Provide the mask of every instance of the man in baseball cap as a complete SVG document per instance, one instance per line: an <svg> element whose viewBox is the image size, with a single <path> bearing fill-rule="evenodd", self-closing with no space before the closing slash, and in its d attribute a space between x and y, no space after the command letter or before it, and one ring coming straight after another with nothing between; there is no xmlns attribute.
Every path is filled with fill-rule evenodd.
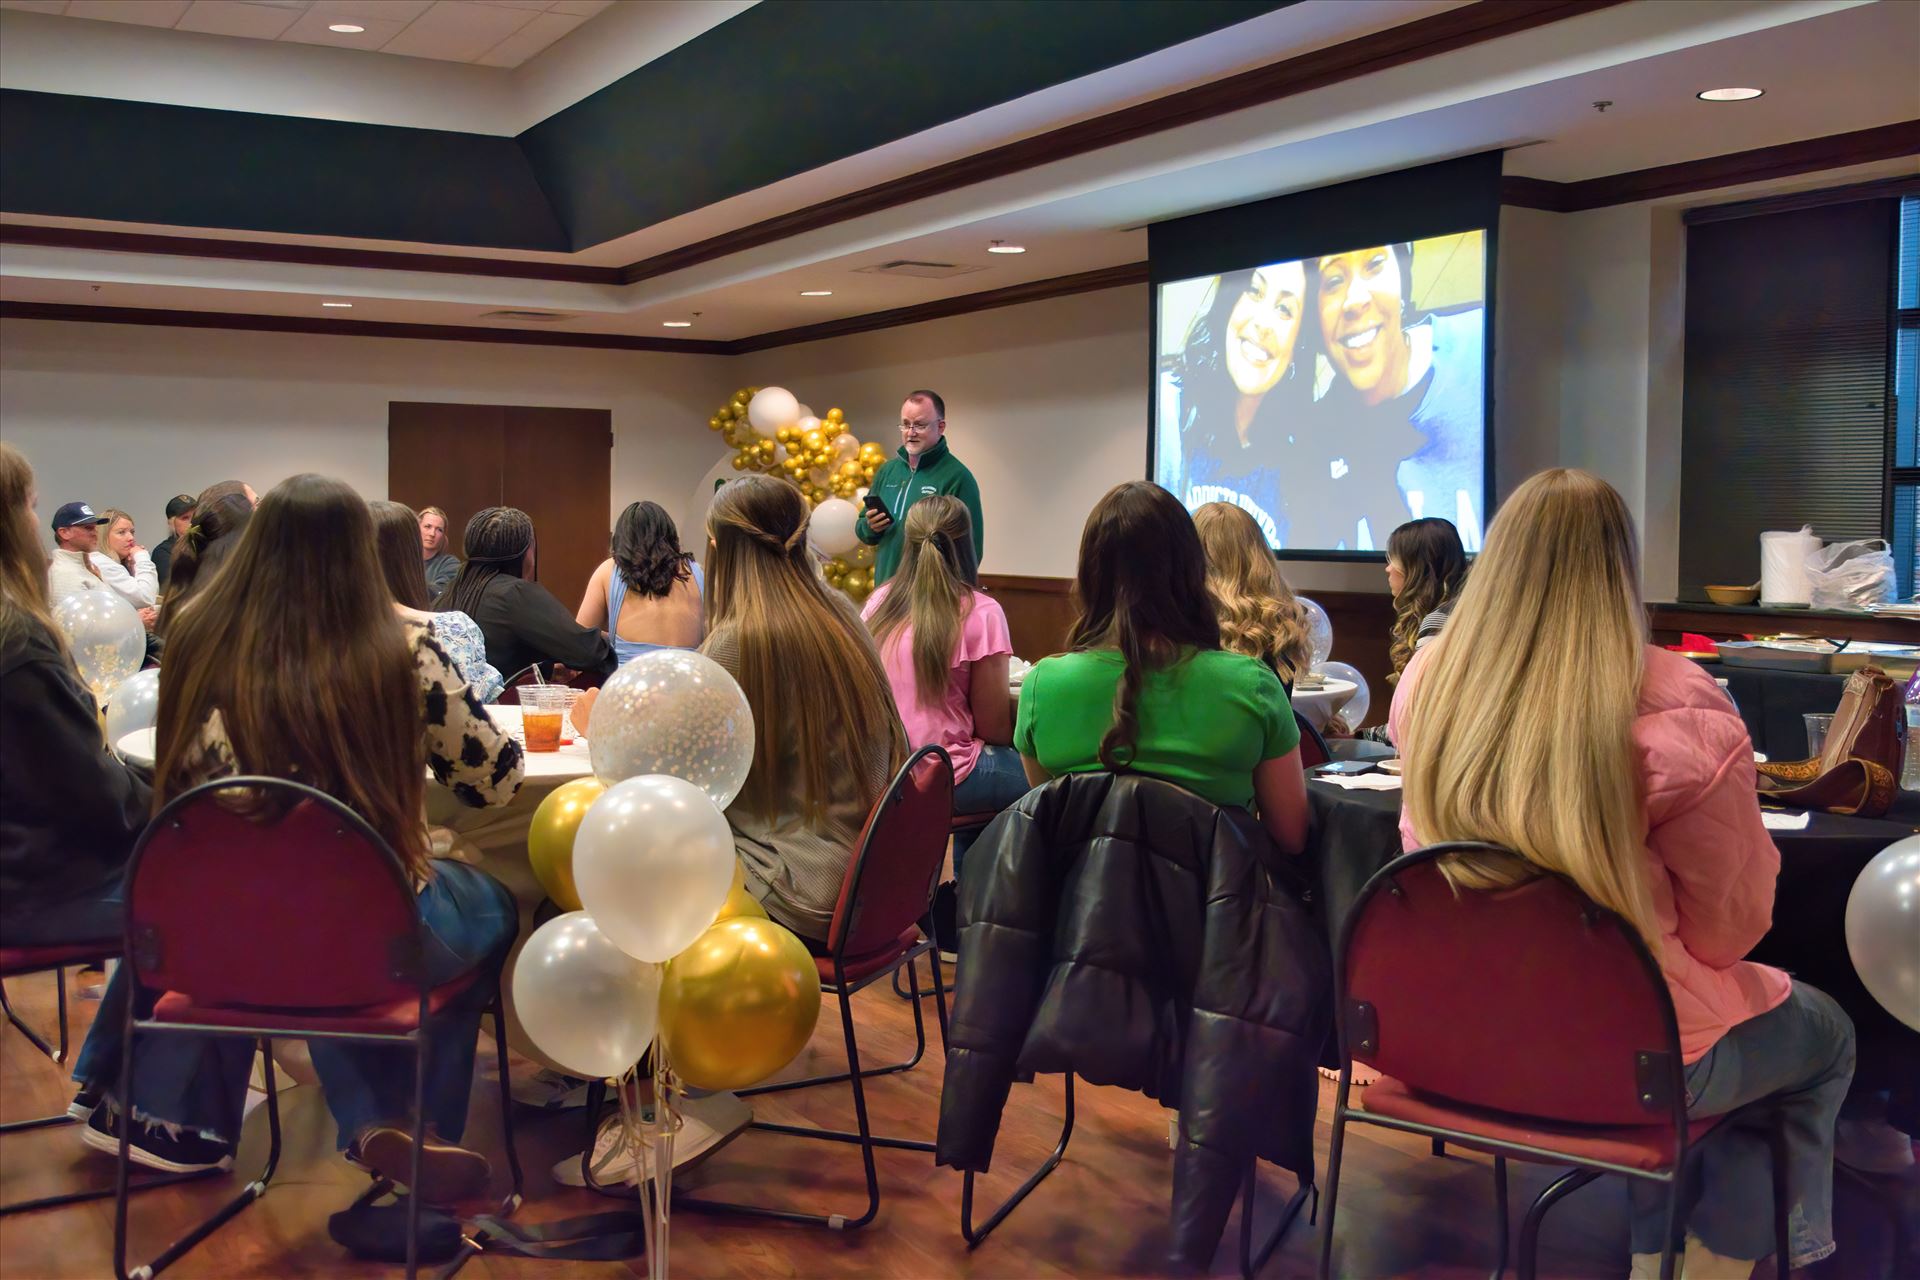
<svg viewBox="0 0 1920 1280"><path fill-rule="evenodd" d="M78 591L107 589L90 557L98 548L100 527L108 518L98 515L86 502L68 502L56 509L51 524L56 545L49 567L50 600L57 602Z"/></svg>
<svg viewBox="0 0 1920 1280"><path fill-rule="evenodd" d="M184 536L191 525L196 503L195 495L179 494L166 503L165 513L170 532L168 537L156 546L152 553L152 559L157 571L159 583L163 588L169 580L171 555L180 538Z"/></svg>

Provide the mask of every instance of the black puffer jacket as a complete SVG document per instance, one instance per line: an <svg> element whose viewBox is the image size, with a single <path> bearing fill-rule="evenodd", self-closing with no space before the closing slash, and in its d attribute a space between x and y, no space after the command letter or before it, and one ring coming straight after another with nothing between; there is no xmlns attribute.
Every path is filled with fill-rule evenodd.
<svg viewBox="0 0 1920 1280"><path fill-rule="evenodd" d="M1331 974L1325 946L1302 900L1305 876L1244 810L1218 808L1170 783L1138 776L1094 773L1066 776L1032 792L993 822L970 852L960 892L960 963L938 1132L937 1163L963 1170L987 1170L1010 1085L1017 1074L1071 1072L1092 1083L1136 1089L1181 1111L1183 1138L1174 1166L1172 1241L1176 1259L1203 1265L1215 1250L1250 1154L1311 1179L1317 1085L1315 1067L1331 1014Z"/></svg>

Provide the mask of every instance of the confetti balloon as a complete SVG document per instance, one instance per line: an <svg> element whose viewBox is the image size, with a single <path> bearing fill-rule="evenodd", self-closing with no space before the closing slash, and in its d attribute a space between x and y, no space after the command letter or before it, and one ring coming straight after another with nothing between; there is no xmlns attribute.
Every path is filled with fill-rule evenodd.
<svg viewBox="0 0 1920 1280"><path fill-rule="evenodd" d="M1306 612L1309 638L1312 648L1310 669L1319 672L1329 658L1333 642L1333 632L1330 620L1324 609L1314 601L1305 597L1299 597L1299 602Z"/></svg>
<svg viewBox="0 0 1920 1280"><path fill-rule="evenodd" d="M729 674L710 658L691 650L662 649L644 653L624 664L604 685L593 710L589 749L594 774L608 784L642 775L663 774L684 779L705 792L716 808L725 810L744 784L753 758L755 740L752 713L742 690Z"/></svg>
<svg viewBox="0 0 1920 1280"><path fill-rule="evenodd" d="M105 701L108 694L140 669L146 653L144 628L136 609L110 589L76 591L59 602L53 610L54 619L66 638L76 666L98 699Z"/></svg>

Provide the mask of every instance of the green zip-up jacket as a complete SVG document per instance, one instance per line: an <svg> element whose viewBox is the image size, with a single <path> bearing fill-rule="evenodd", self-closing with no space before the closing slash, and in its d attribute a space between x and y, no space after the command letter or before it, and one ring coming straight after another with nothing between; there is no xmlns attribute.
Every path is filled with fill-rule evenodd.
<svg viewBox="0 0 1920 1280"><path fill-rule="evenodd" d="M864 509L856 523L856 534L863 543L876 547L874 578L876 586L894 576L902 557L905 519L910 507L922 497L943 493L960 499L967 506L973 523L973 544L976 560L984 557L984 527L978 486L969 469L950 453L945 437L921 455L917 469L910 466L904 446L877 471L870 492L880 497L893 521L884 534L875 534L868 525Z"/></svg>

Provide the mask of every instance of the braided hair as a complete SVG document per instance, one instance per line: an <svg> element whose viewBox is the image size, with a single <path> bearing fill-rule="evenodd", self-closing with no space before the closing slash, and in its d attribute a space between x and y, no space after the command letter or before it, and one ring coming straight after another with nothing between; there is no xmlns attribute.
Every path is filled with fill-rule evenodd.
<svg viewBox="0 0 1920 1280"><path fill-rule="evenodd" d="M527 553L534 544L534 525L527 513L517 508L498 506L481 509L468 521L463 538L465 562L454 579L434 602L436 612L460 611L473 615L488 584L498 576L521 577Z"/></svg>

